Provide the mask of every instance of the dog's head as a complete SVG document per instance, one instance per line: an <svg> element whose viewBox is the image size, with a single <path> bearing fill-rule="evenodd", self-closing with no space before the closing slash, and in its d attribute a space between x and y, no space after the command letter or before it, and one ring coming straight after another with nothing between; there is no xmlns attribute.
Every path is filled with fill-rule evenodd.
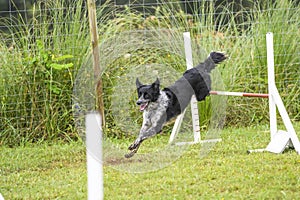
<svg viewBox="0 0 300 200"><path fill-rule="evenodd" d="M140 111L144 111L148 106L151 102L153 102L157 101L158 98L160 93L160 83L158 78L154 83L153 83L149 85L144 85L140 82L138 78L136 80L136 84L138 96L139 99L137 100L136 104L140 106Z"/></svg>

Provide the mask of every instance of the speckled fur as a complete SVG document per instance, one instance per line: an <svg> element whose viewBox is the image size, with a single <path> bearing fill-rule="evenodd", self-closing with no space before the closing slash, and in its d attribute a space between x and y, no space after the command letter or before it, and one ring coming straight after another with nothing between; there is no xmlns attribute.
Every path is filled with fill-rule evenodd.
<svg viewBox="0 0 300 200"><path fill-rule="evenodd" d="M137 152L139 147L144 140L155 135L160 132L165 123L182 113L189 103L193 94L195 95L198 101L203 101L207 95L208 97L211 86L210 71L216 67L214 66L227 58L225 54L218 52L212 52L206 60L195 67L185 72L181 78L177 80L174 84L161 90L159 88L160 84L158 79L150 85L144 85L140 83L138 79L136 80L137 90L139 98L136 104L140 105L143 112L143 123L137 138L128 148L131 152L125 155L126 158L130 158Z"/></svg>

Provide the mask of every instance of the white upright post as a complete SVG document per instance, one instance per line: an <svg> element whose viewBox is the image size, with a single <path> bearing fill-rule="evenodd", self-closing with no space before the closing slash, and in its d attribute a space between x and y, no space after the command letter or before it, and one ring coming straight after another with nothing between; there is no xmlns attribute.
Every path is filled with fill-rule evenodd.
<svg viewBox="0 0 300 200"><path fill-rule="evenodd" d="M220 139L221 138L205 140L201 140L200 127L199 117L198 106L198 102L194 94L191 99L191 105L192 121L193 127L194 141L190 142L180 142L175 144L177 145L194 144L199 143L203 143L218 142L222 140ZM191 43L191 39L190 34L189 32L185 32L183 33L184 39L184 43L186 60L187 70L193 68L192 48ZM178 116L173 127L171 135L169 141L170 144L174 141L175 137L178 132L182 122L184 114L185 114L185 109L182 114Z"/></svg>
<svg viewBox="0 0 300 200"><path fill-rule="evenodd" d="M292 124L284 105L276 86L275 80L274 63L273 35L272 33L266 33L267 53L268 75L269 104L270 120L270 125L271 141L265 150L275 153L282 153L290 142L292 146L293 145L297 153L300 154L300 143ZM286 128L287 131L277 130L276 108L277 108Z"/></svg>
<svg viewBox="0 0 300 200"><path fill-rule="evenodd" d="M194 141L191 143L199 143L201 140L200 131L199 118L197 101L195 97L195 95L193 95L191 100L191 104L192 120L193 125ZM191 40L190 33L188 32L184 32L183 34L184 40L184 44L186 60L187 69L189 69L193 68L192 48L191 44ZM185 111L180 115L178 116L173 127L171 135L169 141L169 143L172 143L175 138L175 137L178 132L182 122L185 112Z"/></svg>
<svg viewBox="0 0 300 200"><path fill-rule="evenodd" d="M185 112L185 109L183 113L182 113L178 116L177 117L172 130L169 140L169 143L172 143L174 141L175 137L177 134L180 128Z"/></svg>
<svg viewBox="0 0 300 200"><path fill-rule="evenodd" d="M273 34L270 32L266 34L267 55L268 77L268 85L269 101L269 105L270 125L270 130L271 140L277 132L277 128L276 111L276 106L275 101L273 95L271 95L276 88L275 80L274 61L273 39Z"/></svg>
<svg viewBox="0 0 300 200"><path fill-rule="evenodd" d="M88 200L102 200L104 196L103 189L103 179L102 156L102 139L101 118L99 114L95 112L87 113L85 121L86 127L86 143L87 165L88 188Z"/></svg>
<svg viewBox="0 0 300 200"><path fill-rule="evenodd" d="M193 95L191 99L191 107L192 119L193 127L194 139L194 143L199 143L201 139L200 132L199 118L198 107L198 102L196 99L195 95ZM192 49L191 41L190 32L185 32L183 33L184 39L184 43L186 60L187 70L193 68L193 64Z"/></svg>

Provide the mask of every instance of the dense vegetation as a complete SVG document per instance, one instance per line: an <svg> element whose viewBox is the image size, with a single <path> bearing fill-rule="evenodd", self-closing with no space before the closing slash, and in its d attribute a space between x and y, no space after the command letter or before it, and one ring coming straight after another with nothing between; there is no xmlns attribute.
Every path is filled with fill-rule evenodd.
<svg viewBox="0 0 300 200"><path fill-rule="evenodd" d="M25 19L21 14L13 18L2 18L6 27L5 32L1 33L0 49L1 53L0 84L0 144L15 145L22 143L56 139L67 140L73 140L79 138L72 112L73 87L76 76L89 52L90 43L87 11L82 0L69 2L50 0L34 4L32 8L31 19ZM247 7L236 12L232 12L233 6L221 6L217 8L206 3L197 7L196 15L189 15L182 11L182 5L166 4L155 7L152 15L146 16L137 10L130 7L115 8L107 4L97 7L100 39L100 48L104 49L116 39L124 40L128 32L133 33L146 30L158 35L164 30L168 30L172 38L181 38L184 31L190 31L196 48L200 46L207 51L213 50L221 50L227 52L232 58L219 68L226 90L232 91L259 92L267 92L265 33L274 32L276 75L277 85L290 115L295 120L300 120L300 96L299 67L300 59L298 55L299 49L299 6L287 0L279 0L271 4L260 5L252 4L251 10ZM152 45L147 45L143 48L131 49L130 43L123 46L117 46L118 51L112 51L115 57L103 66L102 76L104 88L104 94L107 134L120 137L124 134L116 122L112 113L112 96L116 83L135 66L150 65L158 62L174 68L180 75L185 69L184 58ZM230 98L228 104L227 125L247 125L268 122L268 105L266 100ZM201 116L207 116L202 123L209 121L209 107L208 102L200 104ZM139 122L140 114L135 110L134 99L132 94L130 115ZM123 56L128 54L132 55L129 60ZM202 57L194 59L199 62ZM216 10L220 13L215 15Z"/></svg>

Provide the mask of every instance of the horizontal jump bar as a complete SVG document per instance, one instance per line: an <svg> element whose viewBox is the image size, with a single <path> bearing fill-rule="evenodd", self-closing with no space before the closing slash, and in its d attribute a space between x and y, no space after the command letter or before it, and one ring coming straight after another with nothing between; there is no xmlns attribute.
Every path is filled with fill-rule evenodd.
<svg viewBox="0 0 300 200"><path fill-rule="evenodd" d="M269 94L259 93L250 93L234 92L218 91L210 91L211 96L212 95L216 95L231 96L235 96L250 97L266 98L269 98Z"/></svg>

